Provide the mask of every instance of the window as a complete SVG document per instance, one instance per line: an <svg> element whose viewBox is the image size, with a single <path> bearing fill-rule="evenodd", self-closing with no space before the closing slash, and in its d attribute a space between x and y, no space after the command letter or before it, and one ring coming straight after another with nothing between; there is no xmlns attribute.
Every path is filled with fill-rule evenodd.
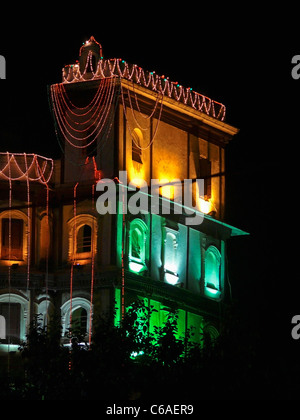
<svg viewBox="0 0 300 420"><path fill-rule="evenodd" d="M81 226L78 231L77 234L77 253L82 253L91 252L92 236L92 229L89 225L85 224L86 225Z"/></svg>
<svg viewBox="0 0 300 420"><path fill-rule="evenodd" d="M18 344L26 339L26 327L28 320L28 300L20 296L13 293L4 293L0 295L0 338L3 344Z"/></svg>
<svg viewBox="0 0 300 420"><path fill-rule="evenodd" d="M13 219L3 218L2 221L1 258L5 260L9 259L12 260L23 260L23 220L19 219Z"/></svg>
<svg viewBox="0 0 300 420"><path fill-rule="evenodd" d="M6 339L6 321L3 315L0 315L0 340L2 340Z"/></svg>
<svg viewBox="0 0 300 420"><path fill-rule="evenodd" d="M81 214L73 218L68 221L69 245L69 261L79 261L80 264L88 263L97 252L97 231L98 227L97 220L94 216L87 214Z"/></svg>
<svg viewBox="0 0 300 420"><path fill-rule="evenodd" d="M80 307L76 309L75 309L72 314L72 329L76 332L80 332L81 334L85 335L87 331L87 310L84 308Z"/></svg>
<svg viewBox="0 0 300 420"><path fill-rule="evenodd" d="M147 227L145 223L140 219L135 219L130 223L129 238L129 267L131 271L138 272L145 271L143 270L147 269L146 262L146 254L147 232Z"/></svg>
<svg viewBox="0 0 300 420"><path fill-rule="evenodd" d="M178 266L177 259L178 237L178 232L170 228L166 227L166 233L164 247L164 261L165 281L170 284L175 285L179 282L177 271Z"/></svg>
<svg viewBox="0 0 300 420"><path fill-rule="evenodd" d="M90 318L89 313L93 310L91 302L84 298L76 297L72 299L72 305L70 300L66 301L61 307L62 331L62 336L64 337L68 335L70 328L70 318L72 322L72 329L78 331L84 335L88 334L90 327ZM71 312L72 313L71 318L70 316Z"/></svg>
<svg viewBox="0 0 300 420"><path fill-rule="evenodd" d="M20 319L21 311L21 307L20 303L14 303L2 302L0 305L0 315L4 320L4 326L5 324L4 331L2 328L2 335L5 334L5 337L2 338L5 343L18 344L20 343L20 329L21 317Z"/></svg>
<svg viewBox="0 0 300 420"><path fill-rule="evenodd" d="M143 139L142 131L137 128L136 127L133 131L132 136L132 160L136 162L141 164L143 163L142 158L142 151L141 147Z"/></svg>
<svg viewBox="0 0 300 420"><path fill-rule="evenodd" d="M171 232L167 232L166 236L165 247L165 269L172 272L176 272L176 259L177 243L176 236L175 234Z"/></svg>
<svg viewBox="0 0 300 420"><path fill-rule="evenodd" d="M220 273L221 257L220 253L217 248L213 246L209 246L205 253L205 292L208 296L213 297L219 297L221 288L220 281Z"/></svg>

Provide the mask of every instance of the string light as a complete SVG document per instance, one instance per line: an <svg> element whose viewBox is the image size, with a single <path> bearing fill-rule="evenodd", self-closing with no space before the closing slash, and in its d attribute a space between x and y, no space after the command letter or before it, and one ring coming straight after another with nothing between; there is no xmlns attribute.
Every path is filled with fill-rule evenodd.
<svg viewBox="0 0 300 420"><path fill-rule="evenodd" d="M35 154L13 153L5 152L7 153L0 152L0 179L2 178L6 180L15 181L20 181L27 180L31 182L39 182L43 184L47 184L50 180L53 172L53 160L48 158L43 157ZM31 160L31 164L25 163L25 158L27 163L29 158ZM21 167L22 165L25 169L25 172Z"/></svg>
<svg viewBox="0 0 300 420"><path fill-rule="evenodd" d="M134 82L142 86L153 90L176 100L192 107L197 110L222 121L225 119L226 109L225 105L197 92L194 92L192 88L185 88L177 82L170 81L168 77L158 75L153 71L145 71L140 67L135 64L129 64L124 60L115 58L103 60L102 57L98 62L96 71L91 73L87 71L91 58L92 52L88 57L85 69L81 73L78 67L75 69L67 65L63 70L63 84L72 83L82 81L100 79L117 76Z"/></svg>
<svg viewBox="0 0 300 420"><path fill-rule="evenodd" d="M93 113L92 117L88 119L85 123L91 121L90 126L82 130L71 127L70 120L74 124L78 123L69 113L69 121L66 120L67 109L60 96L62 92L59 85L51 85L51 98L56 121L61 132L66 141L75 148L83 149L91 145L96 139L102 131L110 113L115 96L115 87L116 85L115 78L109 78L100 82L103 89L98 90L93 106L97 106ZM93 130L84 136L83 133L88 132L88 130ZM88 115L89 111L82 115ZM84 144L75 143L80 142Z"/></svg>
<svg viewBox="0 0 300 420"><path fill-rule="evenodd" d="M9 184L9 194L8 203L9 213L8 252L8 260L11 261L12 255L12 189L14 181L25 181L27 188L27 230L26 234L27 240L27 270L26 289L28 301L28 314L30 314L30 300L29 293L30 275L31 253L31 224L30 201L30 184L33 182L37 182L45 186L47 190L47 200L46 204L47 224L48 222L49 192L49 188L48 184L52 176L54 167L53 160L35 154L0 152L0 180L6 180ZM8 279L9 301L9 312L8 316L10 320L10 305L11 283L11 263L8 266ZM9 355L10 336L8 338L8 353ZM47 284L46 285L46 300L48 291ZM8 372L9 370L9 357L8 359ZM26 320L28 325L29 316ZM47 260L48 258L48 251L47 253ZM47 314L47 305L46 314Z"/></svg>
<svg viewBox="0 0 300 420"><path fill-rule="evenodd" d="M152 145L156 135L161 118L163 106L163 100L161 100L161 105L159 115L158 117L156 126L151 139L150 140L147 146L143 147L136 142L135 137L132 130L130 126L129 119L127 118L127 114L125 102L125 98L124 96L122 84L121 85L121 93L123 109L124 114L127 124L128 129L131 135L132 140L136 146L137 147L142 150L146 150L147 149ZM131 109L132 113L135 120L137 122L134 115L134 111L132 107Z"/></svg>

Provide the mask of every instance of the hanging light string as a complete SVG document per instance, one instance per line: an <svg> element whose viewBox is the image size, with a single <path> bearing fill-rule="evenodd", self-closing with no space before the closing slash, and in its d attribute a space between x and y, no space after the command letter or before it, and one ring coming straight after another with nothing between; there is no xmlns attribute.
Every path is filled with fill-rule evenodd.
<svg viewBox="0 0 300 420"><path fill-rule="evenodd" d="M93 223L91 239L91 250L92 254L91 269L91 281L90 300L90 304L89 325L89 348L91 348L92 329L93 319L93 302L94 288L95 256L95 251L94 236L96 239L95 225L94 216L92 224ZM95 182L92 186L92 208L94 208L94 204ZM93 159L94 167L96 164L95 159ZM95 171L99 171L96 168ZM96 174L98 172L95 172L95 176Z"/></svg>
<svg viewBox="0 0 300 420"><path fill-rule="evenodd" d="M108 118L115 95L115 84L116 86L115 78L103 80L104 87L103 94L99 95L99 103L96 102L97 107L93 114L96 118L90 118L91 123L87 128L80 130L77 128L72 127L66 116L67 112L67 109L64 104L59 95L60 89L57 85L52 85L50 89L51 91L51 97L55 118L61 133L66 141L74 147L77 148L85 148L91 145L96 139L102 131ZM85 135L84 135L88 130L93 130ZM80 142L81 144L75 143Z"/></svg>
<svg viewBox="0 0 300 420"><path fill-rule="evenodd" d="M46 187L46 227L48 236L48 240L46 242L47 246L46 247L46 263L45 284L46 306L46 312L45 325L47 328L48 320L48 308L49 304L48 299L48 291L49 269L49 256L50 238L50 234L49 213L49 186L43 174L39 165L38 166L38 171L41 173L41 177Z"/></svg>
<svg viewBox="0 0 300 420"><path fill-rule="evenodd" d="M127 114L124 94L122 84L121 85L121 94L123 109L124 114L127 124L128 129L131 135L132 140L137 148L144 150L148 149L153 143L157 133L159 124L160 123L163 107L163 98L162 96L160 110L155 129L154 129L152 137L149 142L145 147L140 146L138 143L135 139L135 137L133 133L133 129L131 128L129 118L128 120ZM133 108L131 108L132 115L136 122L137 123L136 119L135 120L134 112Z"/></svg>
<svg viewBox="0 0 300 420"><path fill-rule="evenodd" d="M84 116L91 112L91 111L95 106L101 97L103 91L105 87L105 83L101 83L101 80L98 87L98 88L94 96L90 102L85 106L83 107L79 107L72 102L67 93L65 85L63 83L55 85L56 86L57 86L62 96L65 105L70 113L76 116ZM77 112L74 111L76 110Z"/></svg>
<svg viewBox="0 0 300 420"><path fill-rule="evenodd" d="M27 269L26 290L28 298L28 315L27 322L29 321L30 309L30 300L29 296L30 276L31 252L31 225L30 202L30 182L37 182L46 186L47 190L47 218L48 216L48 206L49 188L48 184L52 176L54 167L53 160L35 154L17 153L12 154L8 152L4 153L0 152L0 179L8 180L9 184L9 239L8 237L9 246L8 259L11 260L12 238L12 181L26 181L27 189L27 230L26 234L27 240ZM8 272L9 305L10 309L11 281L11 265L8 265ZM10 310L9 308L9 320L10 318ZM10 336L9 341L8 346L10 343Z"/></svg>
<svg viewBox="0 0 300 420"><path fill-rule="evenodd" d="M103 116L104 105L107 105L107 99L109 92L110 84L106 80L100 83L102 88L100 91L98 96L96 93L97 99L94 104L90 106L89 110L85 113L80 115L73 112L74 117L72 114L71 109L66 100L66 92L63 96L60 84L51 86L52 100L54 107L55 115L58 121L59 126L63 133L66 132L73 138L76 140L82 141L87 139L81 136L79 137L71 133L70 133L66 126L67 125L72 131L80 133L88 131L92 127L96 125L96 128L98 128L98 124L95 124L95 120L93 118L96 114L99 119L99 125L102 120ZM72 127L71 122L76 125L83 125L89 123L92 119L92 121L88 127L82 130ZM93 112L89 118L82 122L78 121L78 118L87 115L91 112ZM102 112L99 112L100 105ZM95 104L96 106L94 111Z"/></svg>
<svg viewBox="0 0 300 420"><path fill-rule="evenodd" d="M11 169L9 163L10 159L8 151L7 153L7 158L9 174L8 173L9 187L9 240L9 249L8 256L10 261L11 259L11 255L12 235L12 231L11 226L12 220L11 216L12 200L12 188ZM8 312L9 322L9 326L11 322L11 266L9 263L8 270L8 286L9 302L8 304L9 308ZM8 355L7 364L8 376L10 373L10 333L8 336Z"/></svg>
<svg viewBox="0 0 300 420"><path fill-rule="evenodd" d="M115 106L118 100L120 93L120 86L115 82L115 89L114 94L110 108L108 112L107 120L97 138L97 135L91 144L94 143L93 150L97 149L99 153L102 151L108 141L111 130L118 107ZM55 115L53 102L52 97L52 87L48 85L47 93L48 91L48 101L50 112L51 112L54 124L54 129L57 141L62 153L63 153L68 161L75 166L82 166L83 164L78 162L78 160L74 161L66 151L64 145L65 144L64 137L61 131ZM72 145L72 142L68 142L68 143ZM81 148L88 147L86 145Z"/></svg>
<svg viewBox="0 0 300 420"><path fill-rule="evenodd" d="M31 236L31 227L30 206L30 188L29 179L28 176L26 180L27 188L27 230L26 234L27 238L27 285L26 290L27 288L27 295L29 292L30 270L31 242L30 240ZM25 163L26 173L28 173L27 155L24 152L24 159ZM28 297L28 314L30 309L29 304L30 300Z"/></svg>
<svg viewBox="0 0 300 420"><path fill-rule="evenodd" d="M0 178L11 181L24 181L22 180L33 182L39 182L45 184L49 182L52 176L53 170L53 160L35 154L13 153L5 152L7 153L0 152ZM28 166L28 158L31 158L31 162ZM24 166L25 171L20 167ZM39 161L43 161L41 165Z"/></svg>
<svg viewBox="0 0 300 420"><path fill-rule="evenodd" d="M191 87L185 88L177 82L170 81L168 77L158 75L154 72L144 71L141 67L134 64L130 64L123 60L118 58L110 59L99 59L95 72L90 72L92 56L91 51L89 53L85 68L81 74L78 64L67 66L63 69L63 82L65 84L90 80L101 79L116 76L130 80L142 86L153 90L191 107L197 110L222 121L225 119L226 112L226 108L224 104L213 100L206 96L196 92Z"/></svg>
<svg viewBox="0 0 300 420"><path fill-rule="evenodd" d="M144 115L144 114L140 109L137 96L135 93L135 98L136 106L138 110L139 114L142 118L147 120L151 119L155 112L157 108L159 102L159 98L161 98L161 107L160 116L162 111L163 103L163 95L159 94L157 94L156 100L152 112L148 115ZM136 117L134 107L133 107L131 98L130 89L127 89L127 94L131 111L132 113L133 118L136 124L141 130L146 131L150 128L147 127L142 127L138 121ZM134 84L132 84L133 90L134 92ZM124 99L123 102L124 104ZM126 113L125 116L126 118Z"/></svg>
<svg viewBox="0 0 300 420"><path fill-rule="evenodd" d="M63 84L59 84L55 85L57 89L56 91L58 103L61 111L65 113L65 119L69 126L72 128L71 124L67 122L67 117L73 124L80 125L84 125L90 122L99 109L100 106L104 104L102 100L108 84L101 81L99 84L98 90L93 99L87 107L82 108L77 107L71 102ZM87 108L87 112L74 112L75 109L85 109ZM81 118L85 116L85 121L81 122L75 119ZM73 130L80 132L80 130ZM89 118L89 113L91 115Z"/></svg>

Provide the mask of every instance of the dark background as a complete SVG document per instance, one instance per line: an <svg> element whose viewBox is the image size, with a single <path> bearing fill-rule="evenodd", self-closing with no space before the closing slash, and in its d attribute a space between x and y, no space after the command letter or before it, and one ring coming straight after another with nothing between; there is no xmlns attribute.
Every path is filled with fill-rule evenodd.
<svg viewBox="0 0 300 420"><path fill-rule="evenodd" d="M61 70L64 65L74 63L78 58L80 45L92 35L102 44L104 58L121 58L131 63L135 63L147 70L152 70L225 104L227 108L226 122L239 128L240 132L227 147L226 170L227 205L225 222L249 232L250 236L231 239L228 250L229 274L233 297L239 308L241 321L245 327L245 333L257 332L263 359L268 363L268 359L274 357L290 369L299 364L300 343L291 338L291 317L300 313L300 294L298 220L298 162L300 81L291 78L291 58L300 52L300 40L297 34L297 26L293 18L297 11L243 6L243 9L214 6L208 8L194 2L189 6L150 3L140 4L128 3L121 9L116 2L106 7L88 5L46 6L41 10L24 8L3 12L0 42L0 54L6 57L8 79L0 81L0 151L37 153L49 157L58 157L60 152L53 128L47 97L47 85L61 82Z"/></svg>

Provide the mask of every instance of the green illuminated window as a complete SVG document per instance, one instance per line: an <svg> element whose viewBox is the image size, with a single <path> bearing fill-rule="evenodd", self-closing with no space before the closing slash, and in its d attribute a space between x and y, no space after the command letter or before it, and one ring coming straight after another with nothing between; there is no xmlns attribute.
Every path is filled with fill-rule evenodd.
<svg viewBox="0 0 300 420"><path fill-rule="evenodd" d="M209 246L205 253L205 293L211 297L218 297L220 294L220 276L221 256L219 250L214 246Z"/></svg>
<svg viewBox="0 0 300 420"><path fill-rule="evenodd" d="M177 253L178 243L178 232L168 227L165 227L164 255L164 269L165 273L164 277L165 281L169 284L175 285L179 283L179 280L177 272L178 264L178 257Z"/></svg>
<svg viewBox="0 0 300 420"><path fill-rule="evenodd" d="M131 271L138 272L145 271L143 270L147 269L146 262L146 253L147 231L147 227L145 223L141 219L137 218L130 222L129 243L129 267Z"/></svg>

